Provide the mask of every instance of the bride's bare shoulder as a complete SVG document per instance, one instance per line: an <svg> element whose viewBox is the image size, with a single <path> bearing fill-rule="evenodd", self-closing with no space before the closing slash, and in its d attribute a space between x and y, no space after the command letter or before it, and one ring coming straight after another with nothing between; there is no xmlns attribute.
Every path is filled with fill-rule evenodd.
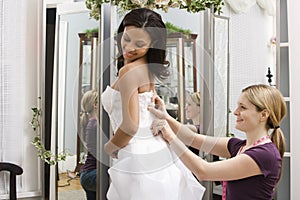
<svg viewBox="0 0 300 200"><path fill-rule="evenodd" d="M147 72L147 64L143 62L133 61L135 62L129 63L127 64L122 67L119 72L119 77L121 77L125 75L126 74L131 76L135 76L141 74L139 73L143 73Z"/></svg>

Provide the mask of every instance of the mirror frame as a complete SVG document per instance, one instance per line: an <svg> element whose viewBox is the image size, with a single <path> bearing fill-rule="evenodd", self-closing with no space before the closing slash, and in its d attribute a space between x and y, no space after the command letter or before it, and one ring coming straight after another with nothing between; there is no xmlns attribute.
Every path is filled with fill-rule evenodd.
<svg viewBox="0 0 300 200"><path fill-rule="evenodd" d="M214 136L220 136L224 137L229 135L228 130L229 132L229 115L230 111L229 104L229 91L230 87L229 83L230 73L230 69L229 54L230 50L229 48L230 40L229 33L230 35L229 24L230 22L229 17L222 16L220 15L212 14L212 18L211 21L213 25L212 34L212 46L213 68L213 91L214 97L213 95L214 101L213 106L214 112L213 110L214 120ZM221 99L225 99L226 103L222 106L218 106L216 98L217 95L219 99L221 94L222 95ZM217 47L221 48L219 46L224 47L225 55L221 56L217 55L219 51ZM222 24L222 27L217 26L217 21L223 20L224 24ZM217 40L219 35L224 38L220 38L219 42L223 42L225 44L219 44ZM222 109L219 108L225 106L223 115L219 114ZM219 125L222 118L225 118L225 120L221 126ZM222 32L217 28L225 28L224 32ZM224 78L222 77L223 73L219 73L222 72L226 73ZM221 62L225 60L222 64Z"/></svg>
<svg viewBox="0 0 300 200"><path fill-rule="evenodd" d="M57 102L56 102L58 94L55 90L56 87L57 89L57 78L56 76L57 72L55 71L57 67L57 49L54 49L53 73L53 83L52 106L52 111L51 115L52 123L51 121L50 151L55 153L56 155L57 153L56 135L57 123L54 123L54 121L57 121ZM43 63L47 62L46 61L46 25L47 9L56 8L60 4L64 3L73 2L72 0L44 0L43 3L43 23L42 27L43 31L42 48L43 46L42 53L42 59ZM54 166L50 166L49 175L50 173L49 179L44 182L42 186L43 190L43 196L46 198L53 199L57 199L57 179L56 174L57 172L56 165ZM43 70L42 72L45 77L45 75L46 65L44 63L43 65ZM55 31L55 43L57 39L57 28ZM44 99L45 95L45 91L40 93L42 93L42 99ZM44 81L44 77L42 75L41 77L41 83L45 82ZM48 189L46 185L44 184L49 183L49 187ZM44 124L42 124L42 129L45 129ZM46 173L47 169L46 167L43 172ZM49 193L44 190L49 189ZM57 27L57 18L55 26ZM46 137L44 136L42 135L42 137ZM45 196L48 195L50 196Z"/></svg>
<svg viewBox="0 0 300 200"><path fill-rule="evenodd" d="M49 1L46 5L46 9L49 5L52 7L56 7L56 22L55 39L54 62L53 85L53 100L52 109L51 142L51 151L56 154L59 152L63 151L63 148L59 147L58 142L63 143L63 138L62 140L58 138L60 132L63 132L64 128L64 123L60 123L65 117L65 113L58 111L64 110L65 98L66 95L62 88L65 88L65 80L64 76L66 72L66 67L61 67L66 65L66 46L61 44L62 37L65 45L67 38L66 24L60 22L60 16L66 14L86 13L90 12L86 7L84 1L80 2L76 2L69 0L61 0L59 1ZM58 168L56 164L55 166L51 166L50 173L50 190L49 199L58 199L57 182ZM62 56L63 60L60 59Z"/></svg>

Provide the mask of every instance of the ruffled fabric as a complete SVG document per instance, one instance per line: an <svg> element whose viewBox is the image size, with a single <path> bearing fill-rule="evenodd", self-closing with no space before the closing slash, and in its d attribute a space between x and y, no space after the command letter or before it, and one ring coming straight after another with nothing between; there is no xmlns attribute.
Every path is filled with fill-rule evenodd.
<svg viewBox="0 0 300 200"><path fill-rule="evenodd" d="M229 4L233 11L237 13L245 12L250 8L256 4L256 0L226 0L225 2Z"/></svg>
<svg viewBox="0 0 300 200"><path fill-rule="evenodd" d="M225 1L231 8L235 13L244 13L250 9L250 8L256 4L261 8L269 15L274 16L275 14L275 7L274 2L276 1L268 0L225 0Z"/></svg>

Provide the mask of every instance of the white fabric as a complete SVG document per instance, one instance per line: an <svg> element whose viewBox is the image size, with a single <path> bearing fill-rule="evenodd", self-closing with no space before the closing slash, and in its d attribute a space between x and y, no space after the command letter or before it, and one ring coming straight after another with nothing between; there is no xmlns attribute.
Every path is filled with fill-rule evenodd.
<svg viewBox="0 0 300 200"><path fill-rule="evenodd" d="M24 107L24 92L21 87L25 85L24 78L24 70L23 63L25 48L25 41L19 34L25 34L22 31L24 21L20 17L23 13L23 8L21 2L18 7L15 7L18 2L5 0L7 1L0 1L0 128L0 162L10 162L19 165L23 167L24 162L22 157L23 149L23 143L24 137L23 133L24 129L24 119L22 115ZM1 171L0 174L0 195L8 194L9 190L9 173ZM23 190L21 183L22 176L17 176L17 181L16 183L18 192ZM15 17L17 12L19 16ZM15 12L11 12L13 8Z"/></svg>
<svg viewBox="0 0 300 200"><path fill-rule="evenodd" d="M40 47L40 35L37 35L39 25L42 21L40 17L42 1L26 0L0 0L0 161L5 162L10 162L18 165L23 168L23 175L18 175L16 181L18 196L23 198L36 196L40 196L42 192L41 175L41 164L34 147L31 142L35 134L29 123L31 119L32 115L31 107L35 107L37 104L39 78L38 73L41 67L38 63L37 59L38 51ZM9 188L9 173L4 172L0 172L0 199L7 199Z"/></svg>
<svg viewBox="0 0 300 200"><path fill-rule="evenodd" d="M237 13L245 12L250 8L255 5L256 1L257 0L226 0L225 2L229 4L233 11Z"/></svg>
<svg viewBox="0 0 300 200"><path fill-rule="evenodd" d="M256 0L257 4L263 9L265 10L268 15L275 16L275 7L274 2L277 2L274 0Z"/></svg>
<svg viewBox="0 0 300 200"><path fill-rule="evenodd" d="M147 109L147 105L151 103L152 92L139 93L140 113L140 120L139 128L136 134L131 140L128 145L119 151L118 155L118 159L114 160L113 165L108 171L112 181L106 197L110 200L169 200L173 199L180 200L201 200L205 189L195 178L192 174L183 164L160 136L154 137L151 132L150 127L154 117ZM111 124L114 132L116 131L122 120L122 113L121 96L119 92L108 86L101 96L101 100L105 110L107 111L111 120Z"/></svg>
<svg viewBox="0 0 300 200"><path fill-rule="evenodd" d="M260 7L261 8L266 11L267 14L273 16L275 15L275 8L274 4L275 0L225 0L225 1L231 8L235 13L244 13L246 12L253 6L257 3Z"/></svg>

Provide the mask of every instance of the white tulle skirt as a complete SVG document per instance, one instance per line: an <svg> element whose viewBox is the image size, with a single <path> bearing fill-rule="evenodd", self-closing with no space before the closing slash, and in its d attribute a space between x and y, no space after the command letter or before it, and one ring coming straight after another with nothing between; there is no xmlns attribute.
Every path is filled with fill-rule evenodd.
<svg viewBox="0 0 300 200"><path fill-rule="evenodd" d="M114 160L112 166L108 171L111 181L111 183L107 195L108 200L201 200L204 193L205 189L196 179L193 175L183 164L180 160L161 137L143 137L139 138L137 137L133 138L127 146L119 151L118 155L118 159Z"/></svg>

